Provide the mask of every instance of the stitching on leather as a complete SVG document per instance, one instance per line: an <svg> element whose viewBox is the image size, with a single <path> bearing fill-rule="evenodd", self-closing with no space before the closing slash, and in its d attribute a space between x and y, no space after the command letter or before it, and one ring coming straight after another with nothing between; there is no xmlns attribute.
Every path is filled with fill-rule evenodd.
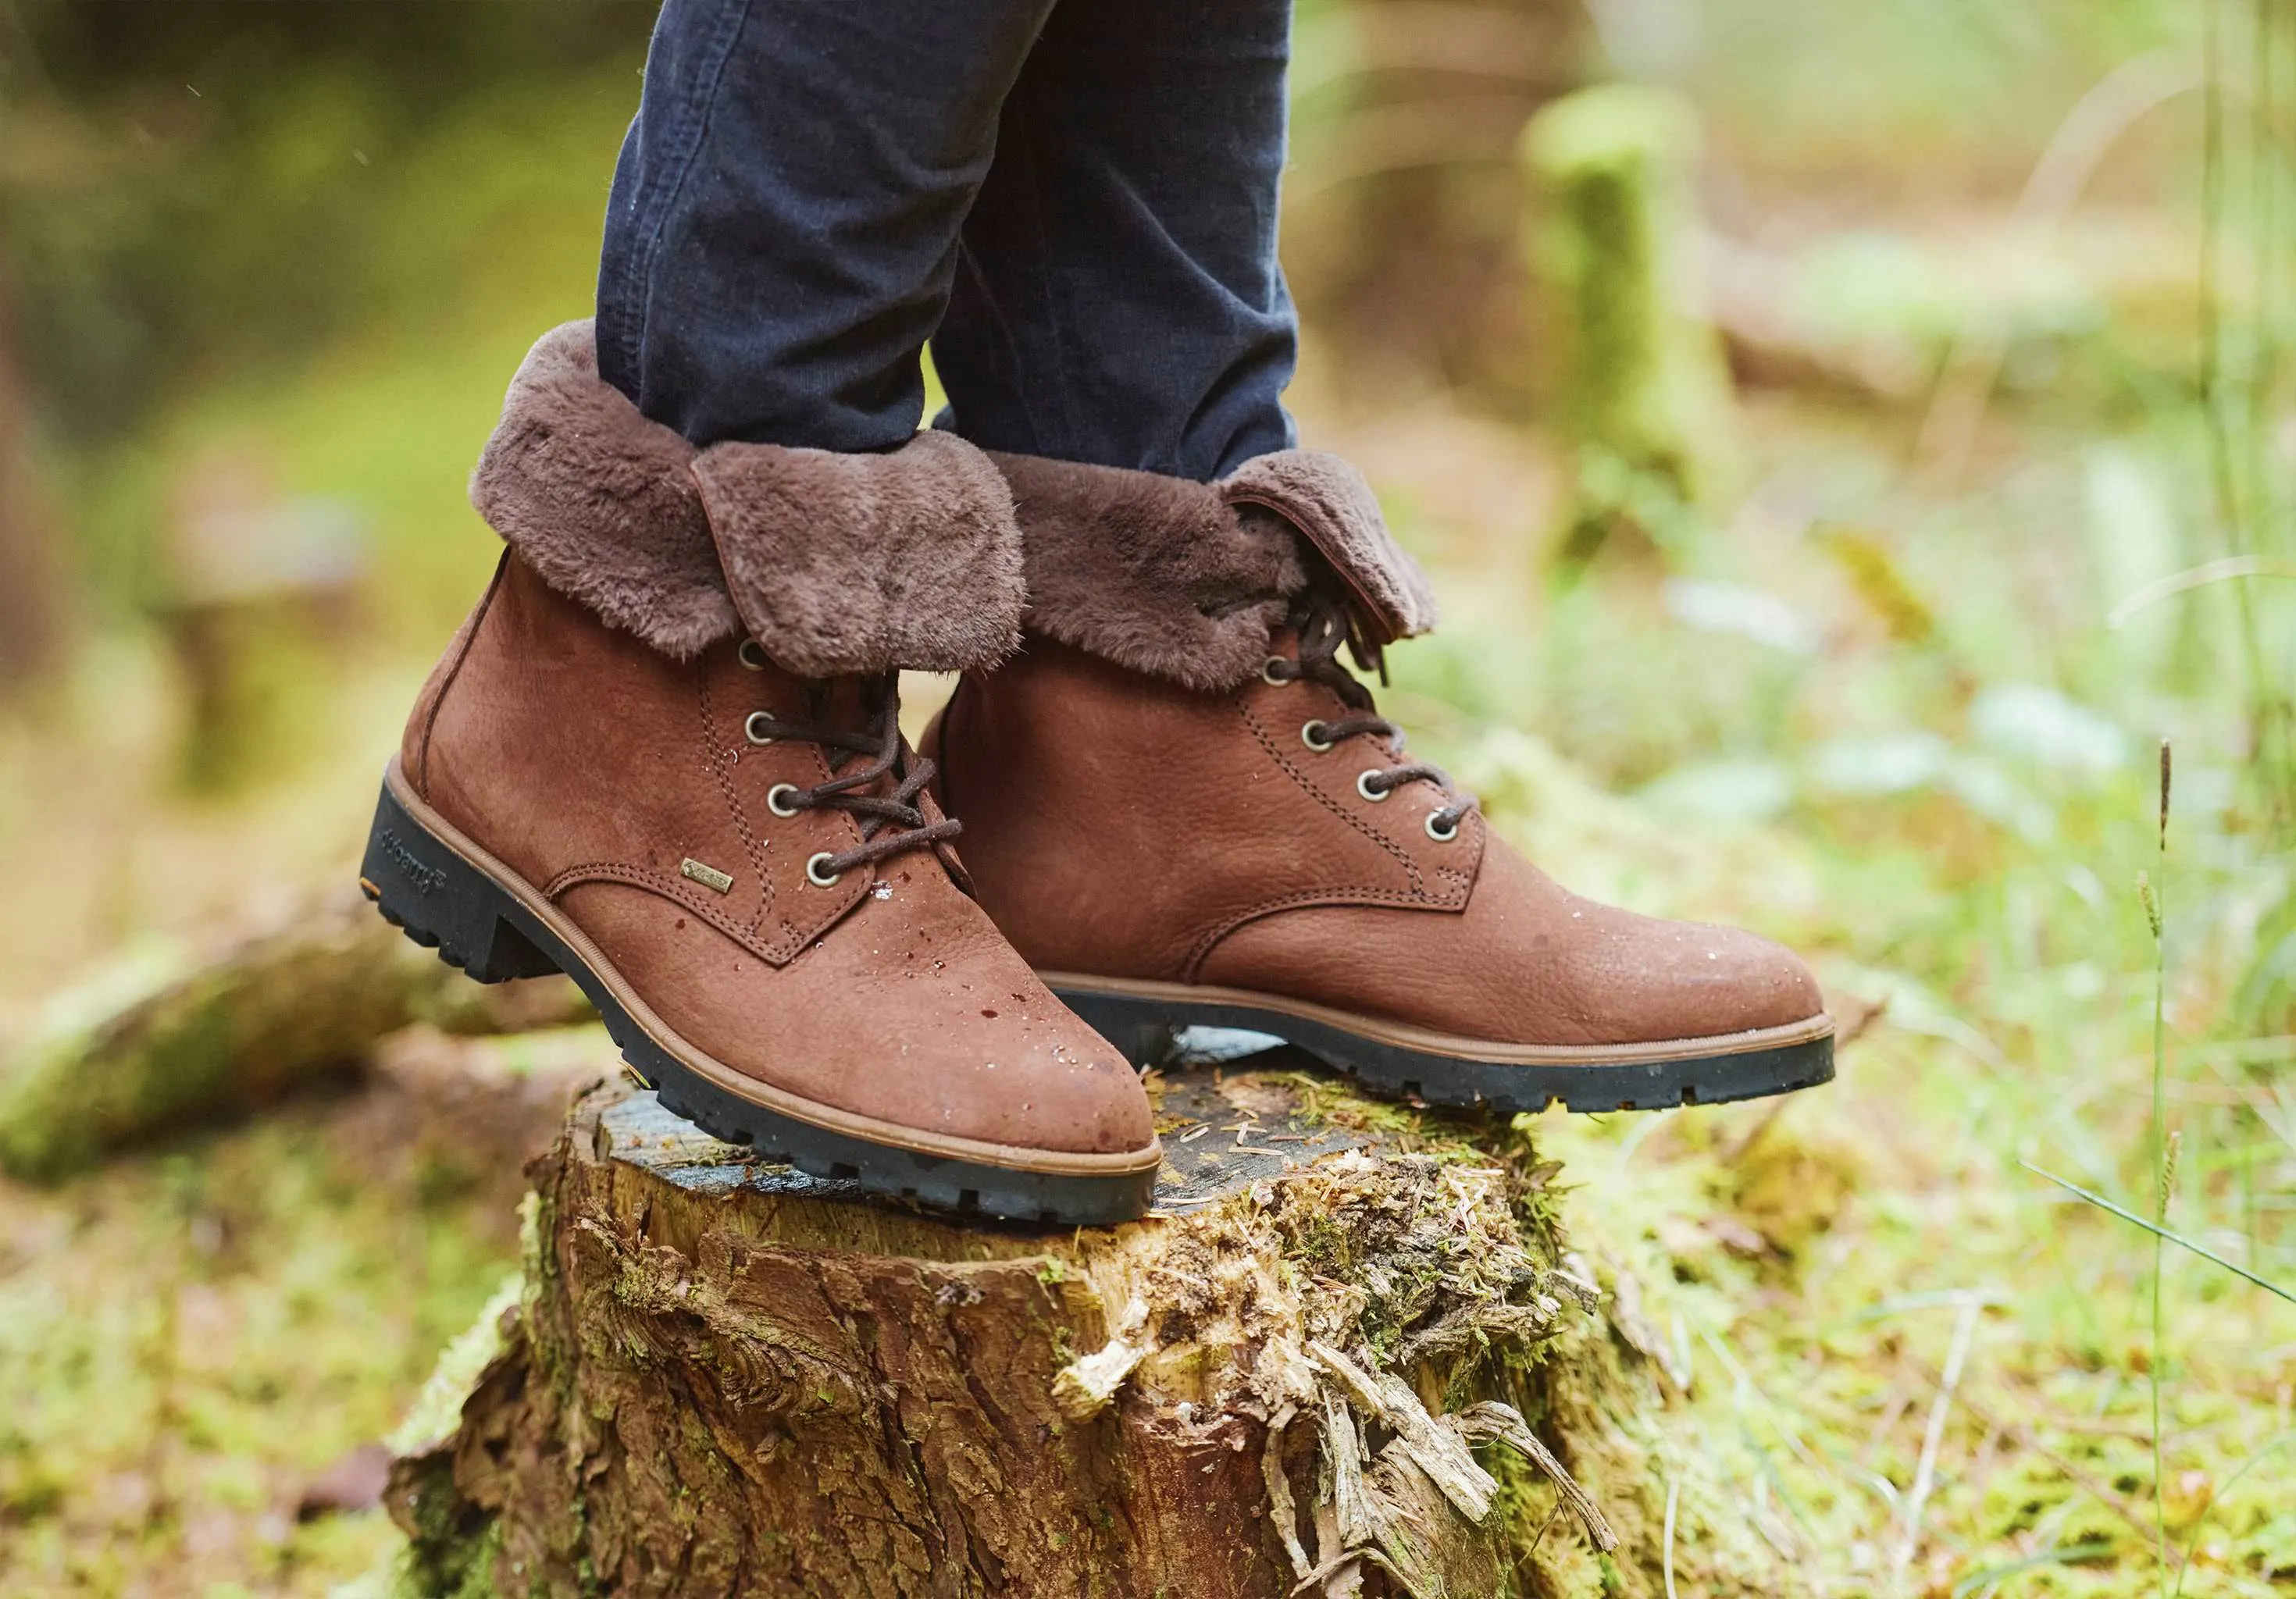
<svg viewBox="0 0 2296 1599"><path fill-rule="evenodd" d="M1216 945L1242 925L1283 909L1317 906L1386 905L1456 914L1464 906L1443 904L1426 896L1372 889L1325 889L1298 891L1262 901L1231 915L1200 937L1183 965L1183 980L1192 981Z"/></svg>
<svg viewBox="0 0 2296 1599"><path fill-rule="evenodd" d="M1471 820L1474 828L1474 846L1472 866L1464 868L1437 866L1432 869L1437 875L1448 879L1455 884L1463 906L1472 892L1479 876L1482 855L1488 850L1489 840L1488 824L1478 813L1471 813Z"/></svg>
<svg viewBox="0 0 2296 1599"><path fill-rule="evenodd" d="M1411 893L1373 888L1326 887L1293 892L1257 902L1218 922L1200 936L1183 964L1183 980L1193 980L1217 944L1241 926L1281 910L1311 906L1389 905L1455 914L1464 909L1477 873L1443 865L1431 868L1435 874L1449 881L1454 890L1439 897L1429 893L1418 865L1390 840L1331 800L1305 779L1279 747L1272 742L1249 705L1239 701L1238 707L1256 741L1283 770L1314 798L1404 862L1415 887ZM1474 819L1479 832L1486 832L1479 817Z"/></svg>
<svg viewBox="0 0 2296 1599"><path fill-rule="evenodd" d="M494 573L459 644L455 655L425 717L415 781L416 793L426 800L430 799L429 766L436 724L447 696L469 657L500 588L511 554L505 545Z"/></svg>
<svg viewBox="0 0 2296 1599"><path fill-rule="evenodd" d="M720 789L761 891L757 909L749 924L749 934L754 937L777 898L758 843L730 775L717 737L707 661L697 665L701 742L704 762Z"/></svg>
<svg viewBox="0 0 2296 1599"><path fill-rule="evenodd" d="M1424 894L1423 876L1418 864L1399 846L1316 787L1268 736L1248 702L1239 698L1237 708L1254 738L1275 763L1292 777L1296 783L1320 805L1390 854L1404 866L1416 891Z"/></svg>
<svg viewBox="0 0 2296 1599"><path fill-rule="evenodd" d="M785 964L794 953L786 939L775 946L763 943L732 920L686 890L681 881L651 868L616 862L594 862L569 867L550 881L542 892L554 902L564 890L585 882L615 881L652 891L676 903L746 948L777 967Z"/></svg>

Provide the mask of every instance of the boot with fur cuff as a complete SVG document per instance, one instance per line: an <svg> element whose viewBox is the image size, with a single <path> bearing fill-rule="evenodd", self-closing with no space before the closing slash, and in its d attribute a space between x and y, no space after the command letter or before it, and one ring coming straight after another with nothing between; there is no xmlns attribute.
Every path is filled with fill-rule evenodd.
<svg viewBox="0 0 2296 1599"><path fill-rule="evenodd" d="M980 667L1017 637L1021 563L1008 492L984 456L955 439L929 438L875 458L736 444L695 453L596 378L585 326L545 338L521 371L473 485L473 497L510 545L495 580L425 685L384 781L361 882L387 917L483 982L564 971L594 1001L630 1065L677 1114L813 1174L945 1206L1059 1226L1126 1220L1146 1210L1160 1155L1144 1088L1128 1062L1052 996L966 891L950 840L958 830L924 791L933 771L900 740L896 668Z"/></svg>
<svg viewBox="0 0 2296 1599"><path fill-rule="evenodd" d="M1832 1077L1832 1022L1809 971L1783 947L1734 929L1650 919L1572 896L1511 849L1438 768L1414 760L1340 655L1374 668L1384 645L1432 627L1433 603L1419 570L1389 537L1367 485L1336 457L1295 451L1263 457L1217 485L1028 458L1001 456L1022 526L1030 597L1021 652L996 668L971 671L926 738L942 803L965 818L965 855L983 906L1057 995L1136 1054L1173 1028L1210 1024L1280 1035L1374 1087L1442 1104L1605 1111L1745 1098L1809 1086Z"/></svg>

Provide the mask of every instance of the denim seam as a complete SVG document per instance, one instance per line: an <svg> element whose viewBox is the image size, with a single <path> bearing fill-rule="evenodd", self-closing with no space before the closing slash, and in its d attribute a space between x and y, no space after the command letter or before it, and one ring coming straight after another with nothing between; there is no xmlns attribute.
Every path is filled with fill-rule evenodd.
<svg viewBox="0 0 2296 1599"><path fill-rule="evenodd" d="M633 234L639 241L626 258L617 291L613 325L601 330L601 340L611 340L624 370L639 372L638 329L644 318L636 307L640 293L648 281L670 212L688 179L709 126L710 111L733 50L748 21L755 0L744 0L720 13L718 34L709 41L703 53L704 69L694 75L693 86L672 128L672 152L665 165L672 176L667 183L651 185L647 205Z"/></svg>

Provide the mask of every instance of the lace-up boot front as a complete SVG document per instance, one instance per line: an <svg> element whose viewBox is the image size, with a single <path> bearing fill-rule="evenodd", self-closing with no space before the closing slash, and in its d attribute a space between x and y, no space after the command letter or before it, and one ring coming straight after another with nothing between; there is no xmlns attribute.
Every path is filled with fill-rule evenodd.
<svg viewBox="0 0 2296 1599"><path fill-rule="evenodd" d="M1062 1225L1127 1219L1145 1210L1159 1158L1146 1095L1129 1062L1054 997L965 890L950 841L959 830L926 791L933 770L901 742L894 667L972 664L1007 648L1020 605L1015 551L1004 582L996 540L1016 538L1000 480L977 459L907 488L947 535L935 586L988 616L977 638L950 638L948 611L876 617L825 592L745 594L735 571L805 575L808 552L797 530L750 527L742 473L842 472L841 459L693 459L582 367L523 373L478 483L478 499L512 543L495 581L425 685L384 783L362 877L384 914L482 981L565 971L590 995L632 1066L678 1114L817 1175L942 1205ZM781 537L778 557L716 551L732 529ZM881 480L864 496L872 529L899 512L902 496ZM651 544L608 545L599 508L634 524ZM816 483L805 508L833 525L841 502ZM970 494L980 513L971 525L948 512ZM649 478L649 448L669 464Z"/></svg>
<svg viewBox="0 0 2296 1599"><path fill-rule="evenodd" d="M1375 1087L1446 1103L1609 1110L1744 1097L1804 1086L1832 1076L1831 1019L1804 964L1776 943L1733 929L1646 918L1571 895L1511 848L1440 769L1415 759L1341 654L1374 668L1384 645L1432 625L1432 602L1416 569L1388 537L1363 481L1335 458L1288 451L1213 486L1020 457L997 457L1013 487L1029 562L1029 608L1021 652L996 669L970 673L925 741L944 802L965 819L965 856L985 906L1057 994L1136 1050L1169 1027L1228 1025L1280 1035Z"/></svg>

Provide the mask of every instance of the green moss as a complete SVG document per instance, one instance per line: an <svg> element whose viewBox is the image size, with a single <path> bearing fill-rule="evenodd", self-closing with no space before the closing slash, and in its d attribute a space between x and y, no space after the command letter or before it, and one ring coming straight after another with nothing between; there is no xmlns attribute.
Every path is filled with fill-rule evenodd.
<svg viewBox="0 0 2296 1599"><path fill-rule="evenodd" d="M442 1350L430 1376L407 1414L385 1442L394 1454L413 1455L449 1436L459 1423L462 1406L487 1365L504 1347L499 1325L504 1316L521 1303L524 1275L515 1271L504 1278L482 1308L473 1323Z"/></svg>
<svg viewBox="0 0 2296 1599"><path fill-rule="evenodd" d="M1357 1094L1344 1079L1301 1072L1287 1073L1283 1080L1297 1093L1295 1115L1306 1124L1340 1127L1360 1131L1406 1136L1417 1133L1421 1125L1419 1116L1406 1106L1392 1102L1365 1098Z"/></svg>
<svg viewBox="0 0 2296 1599"><path fill-rule="evenodd" d="M383 1034L411 1021L428 996L457 978L359 906L314 916L308 923L205 959L171 942L146 945L45 1005L29 1037L0 1056L0 1172L53 1183L140 1140L275 1099L288 1087L356 1061Z"/></svg>
<svg viewBox="0 0 2296 1599"><path fill-rule="evenodd" d="M504 1535L498 1523L490 1519L477 1526L463 1525L416 1540L395 1563L390 1586L379 1599L499 1599L496 1576L504 1548ZM348 1599L340 1593L330 1599Z"/></svg>
<svg viewBox="0 0 2296 1599"><path fill-rule="evenodd" d="M61 1592L73 1570L101 1587L199 1587L228 1578L275 1587L268 1572L291 1570L306 1590L362 1572L400 1539L379 1513L292 1522L283 1542L187 1548L188 1517L167 1506L197 1506L210 1524L250 1529L273 1515L279 1500L354 1447L379 1439L403 1415L440 1347L467 1324L509 1262L500 1219L469 1197L421 1202L406 1169L372 1148L373 1127L355 1132L357 1101L300 1102L263 1122L110 1165L100 1175L53 1190L0 1185L0 1594ZM153 1497L108 1508L96 1484L125 1484Z"/></svg>

